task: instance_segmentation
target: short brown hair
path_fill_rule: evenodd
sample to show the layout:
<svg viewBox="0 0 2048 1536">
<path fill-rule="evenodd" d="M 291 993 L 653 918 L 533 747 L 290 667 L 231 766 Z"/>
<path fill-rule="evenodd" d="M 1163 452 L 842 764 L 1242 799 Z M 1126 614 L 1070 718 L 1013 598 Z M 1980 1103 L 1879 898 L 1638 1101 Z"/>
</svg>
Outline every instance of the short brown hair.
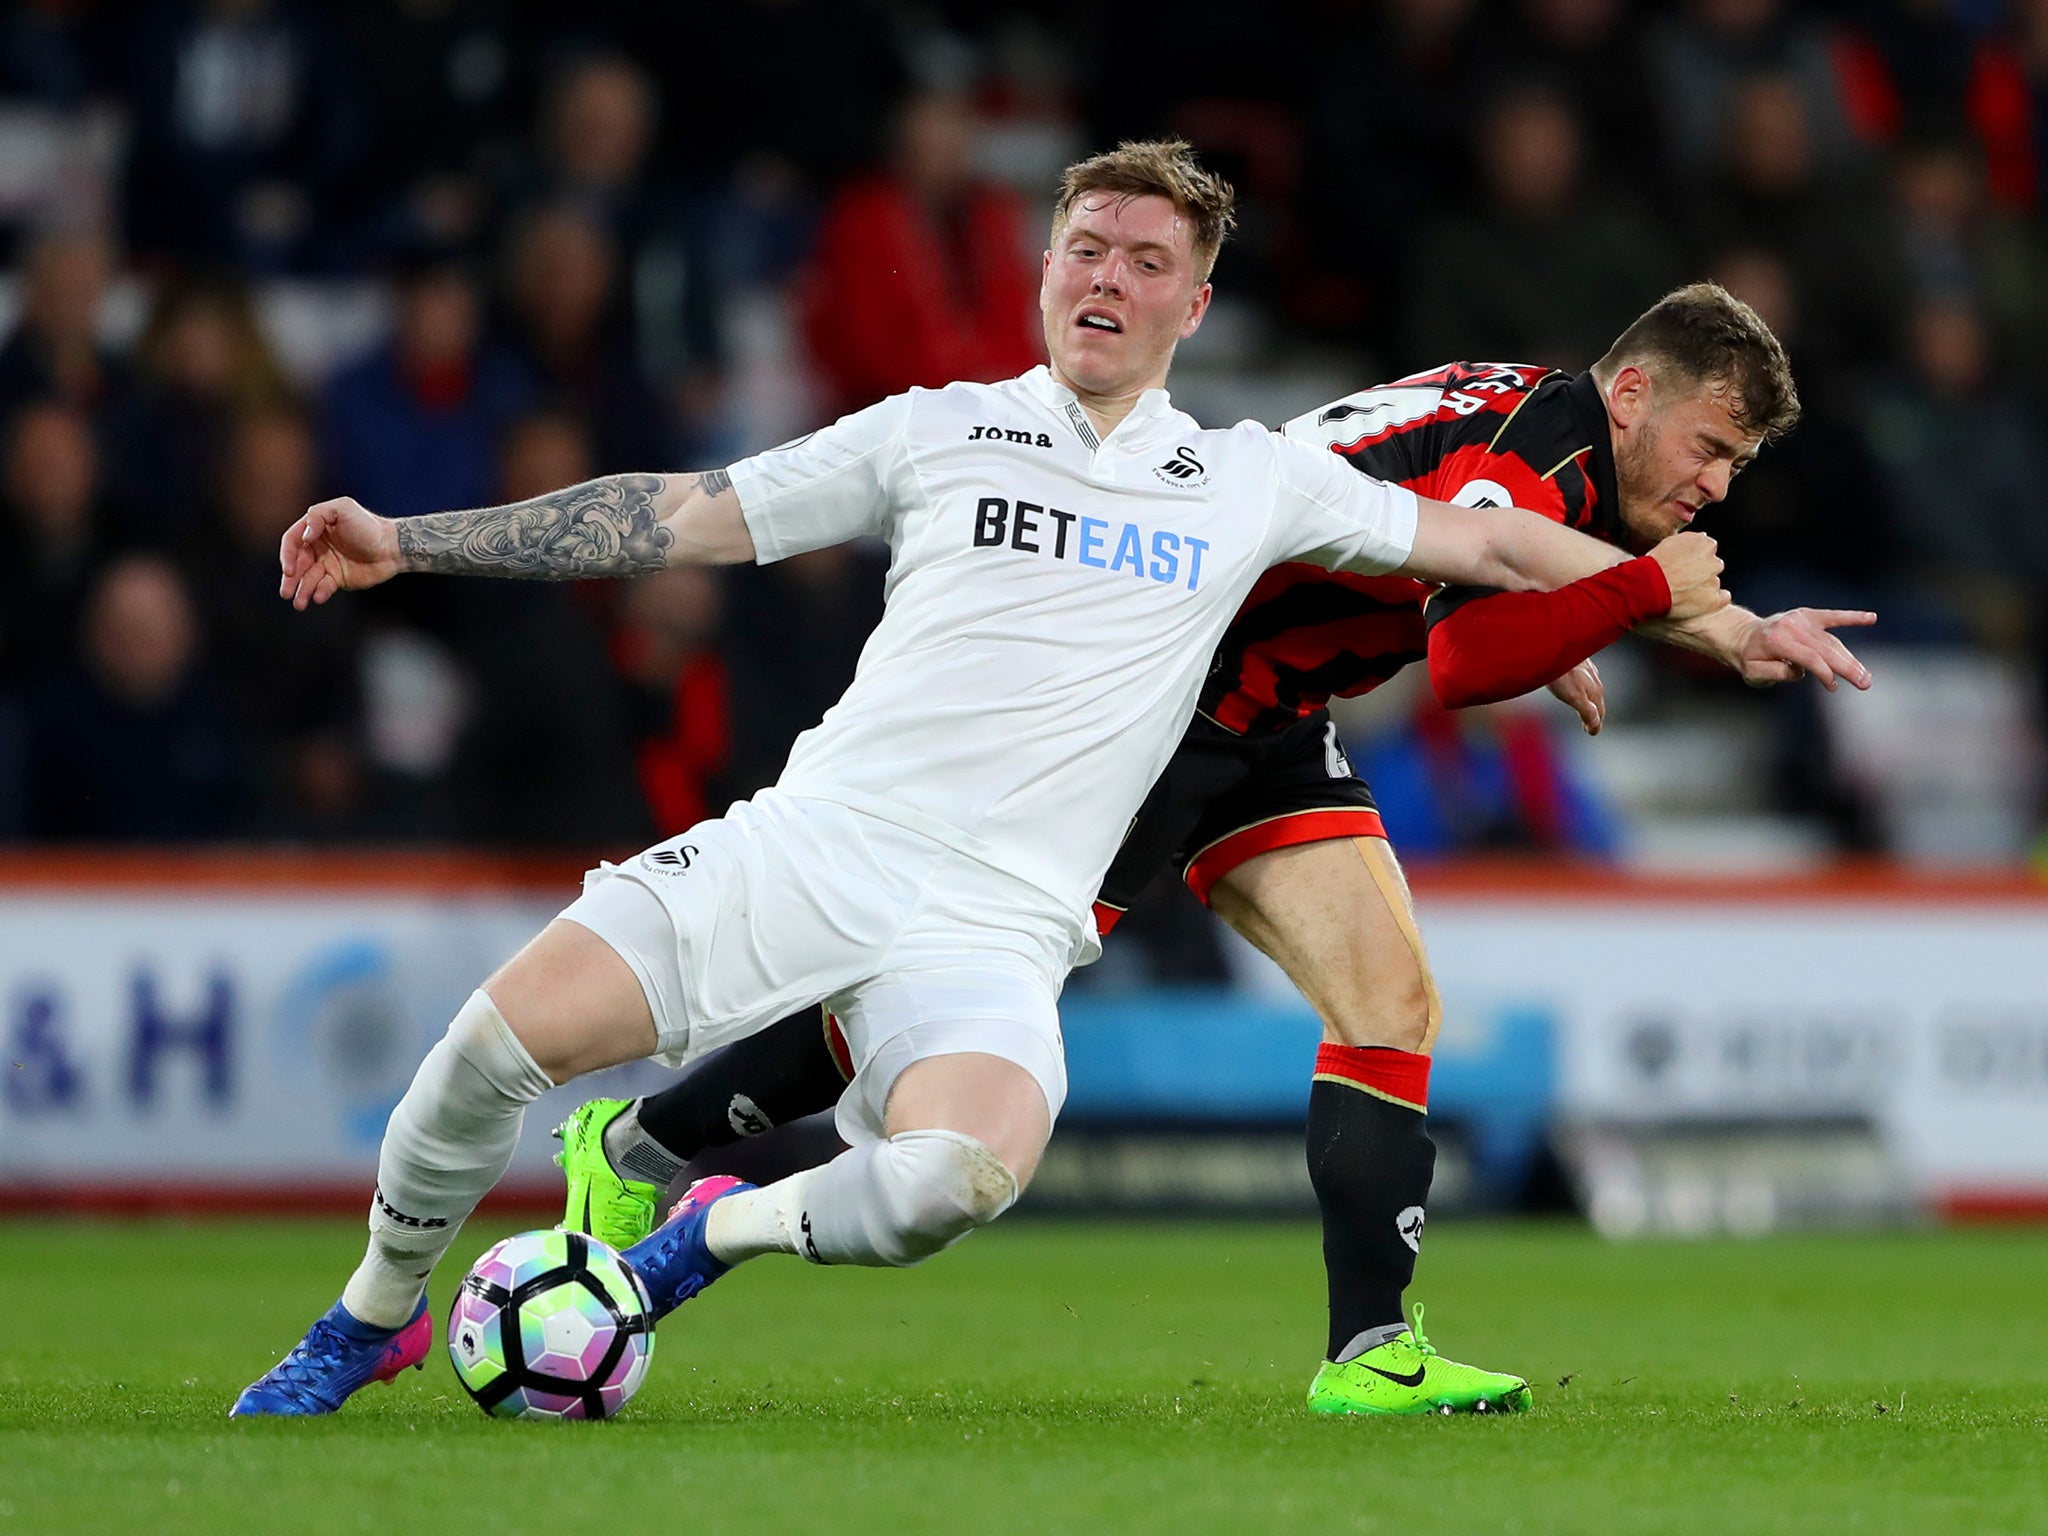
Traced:
<svg viewBox="0 0 2048 1536">
<path fill-rule="evenodd" d="M 1222 244 L 1235 225 L 1235 192 L 1228 182 L 1200 166 L 1189 143 L 1176 139 L 1139 142 L 1125 141 L 1115 149 L 1078 162 L 1065 170 L 1052 222 L 1052 240 L 1056 244 L 1078 200 L 1091 193 L 1106 192 L 1120 199 L 1155 195 L 1167 198 L 1193 226 L 1192 248 L 1200 281 L 1207 281 Z"/>
<path fill-rule="evenodd" d="M 1798 423 L 1801 407 L 1785 349 L 1756 311 L 1715 282 L 1699 282 L 1672 291 L 1626 329 L 1592 370 L 1605 384 L 1625 366 L 1638 366 L 1656 382 L 1672 380 L 1725 392 L 1736 425 L 1774 442 Z"/>
</svg>

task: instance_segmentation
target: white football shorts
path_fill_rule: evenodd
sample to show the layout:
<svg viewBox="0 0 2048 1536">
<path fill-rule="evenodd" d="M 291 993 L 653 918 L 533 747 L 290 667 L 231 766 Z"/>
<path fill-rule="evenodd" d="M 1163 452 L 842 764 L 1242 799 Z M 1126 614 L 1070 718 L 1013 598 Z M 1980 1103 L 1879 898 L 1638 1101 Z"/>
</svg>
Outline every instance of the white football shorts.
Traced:
<svg viewBox="0 0 2048 1536">
<path fill-rule="evenodd" d="M 621 955 L 640 980 L 657 1025 L 657 1054 L 676 1067 L 753 1033 L 798 1010 L 824 1003 L 839 1017 L 856 1073 L 836 1112 L 840 1134 L 852 1144 L 881 1138 L 889 1089 L 913 1061 L 966 1051 L 995 1055 L 1026 1068 L 1041 1086 L 1054 1119 L 1065 1101 L 1066 1075 L 1056 1005 L 1065 977 L 1085 943 L 1072 915 L 1039 889 L 907 828 L 838 804 L 769 790 L 619 865 L 605 864 L 586 874 L 583 893 L 560 914 L 596 933 Z"/>
</svg>

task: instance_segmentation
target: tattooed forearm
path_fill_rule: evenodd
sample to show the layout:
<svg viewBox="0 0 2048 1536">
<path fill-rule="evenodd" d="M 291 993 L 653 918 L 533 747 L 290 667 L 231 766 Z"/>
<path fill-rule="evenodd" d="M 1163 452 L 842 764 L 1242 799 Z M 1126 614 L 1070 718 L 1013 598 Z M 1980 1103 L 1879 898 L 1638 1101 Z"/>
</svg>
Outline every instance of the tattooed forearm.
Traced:
<svg viewBox="0 0 2048 1536">
<path fill-rule="evenodd" d="M 608 476 L 508 506 L 400 519 L 396 524 L 400 558 L 405 571 L 549 580 L 637 576 L 664 568 L 675 535 L 661 524 L 655 501 L 664 488 L 665 476 L 644 474 Z"/>
</svg>

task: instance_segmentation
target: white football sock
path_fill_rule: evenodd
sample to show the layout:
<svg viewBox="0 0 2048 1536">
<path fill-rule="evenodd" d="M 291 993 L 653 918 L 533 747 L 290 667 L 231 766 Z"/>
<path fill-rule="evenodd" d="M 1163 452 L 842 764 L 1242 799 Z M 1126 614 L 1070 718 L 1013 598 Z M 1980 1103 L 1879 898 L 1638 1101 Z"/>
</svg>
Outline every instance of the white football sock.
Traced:
<svg viewBox="0 0 2048 1536">
<path fill-rule="evenodd" d="M 342 1302 L 354 1317 L 380 1327 L 399 1327 L 410 1318 L 435 1264 L 451 1245 L 463 1221 L 504 1172 L 516 1148 L 525 1106 L 554 1085 L 515 1036 L 486 993 L 473 992 L 440 1041 L 430 1050 L 388 1123 L 380 1152 L 377 1189 L 369 1217 L 368 1253 L 343 1292 Z"/>
<path fill-rule="evenodd" d="M 918 1130 L 851 1149 L 828 1164 L 763 1189 L 727 1197 L 711 1207 L 705 1238 L 714 1256 L 730 1263 L 765 1252 L 796 1252 L 816 1263 L 899 1268 L 917 1264 L 1002 1214 L 1019 1196 L 1015 1175 L 983 1144 L 972 1137 L 946 1130 Z"/>
<path fill-rule="evenodd" d="M 713 1256 L 729 1265 L 769 1253 L 801 1254 L 801 1222 L 805 1189 L 819 1169 L 807 1169 L 768 1186 L 724 1197 L 713 1204 L 706 1218 L 705 1241 Z"/>
</svg>

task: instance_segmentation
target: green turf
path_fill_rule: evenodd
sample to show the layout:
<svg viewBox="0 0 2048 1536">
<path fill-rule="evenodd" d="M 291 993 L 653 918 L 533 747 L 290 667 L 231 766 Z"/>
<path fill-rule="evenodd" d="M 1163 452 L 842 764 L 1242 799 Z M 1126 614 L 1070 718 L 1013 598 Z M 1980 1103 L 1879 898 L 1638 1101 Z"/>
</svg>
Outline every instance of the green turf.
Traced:
<svg viewBox="0 0 2048 1536">
<path fill-rule="evenodd" d="M 527 1425 L 487 1421 L 461 1396 L 443 1356 L 328 1421 L 226 1423 L 226 1405 L 331 1299 L 361 1240 L 354 1225 L 0 1225 L 0 1535 L 61 1533 L 658 1531 L 665 1536 L 758 1532 L 1537 1532 L 2048 1531 L 2048 1233 L 1947 1233 L 1612 1247 L 1574 1228 L 1432 1225 L 1420 1282 L 1436 1343 L 1453 1357 L 1526 1372 L 1537 1385 L 1536 1412 L 1516 1420 L 1321 1421 L 1299 1407 L 1322 1339 L 1314 1232 L 1305 1226 L 1120 1226 L 1013 1221 L 912 1273 L 821 1271 L 770 1259 L 734 1277 L 666 1323 L 648 1387 L 617 1424 Z M 465 1233 L 464 1261 L 496 1232 Z"/>
</svg>

